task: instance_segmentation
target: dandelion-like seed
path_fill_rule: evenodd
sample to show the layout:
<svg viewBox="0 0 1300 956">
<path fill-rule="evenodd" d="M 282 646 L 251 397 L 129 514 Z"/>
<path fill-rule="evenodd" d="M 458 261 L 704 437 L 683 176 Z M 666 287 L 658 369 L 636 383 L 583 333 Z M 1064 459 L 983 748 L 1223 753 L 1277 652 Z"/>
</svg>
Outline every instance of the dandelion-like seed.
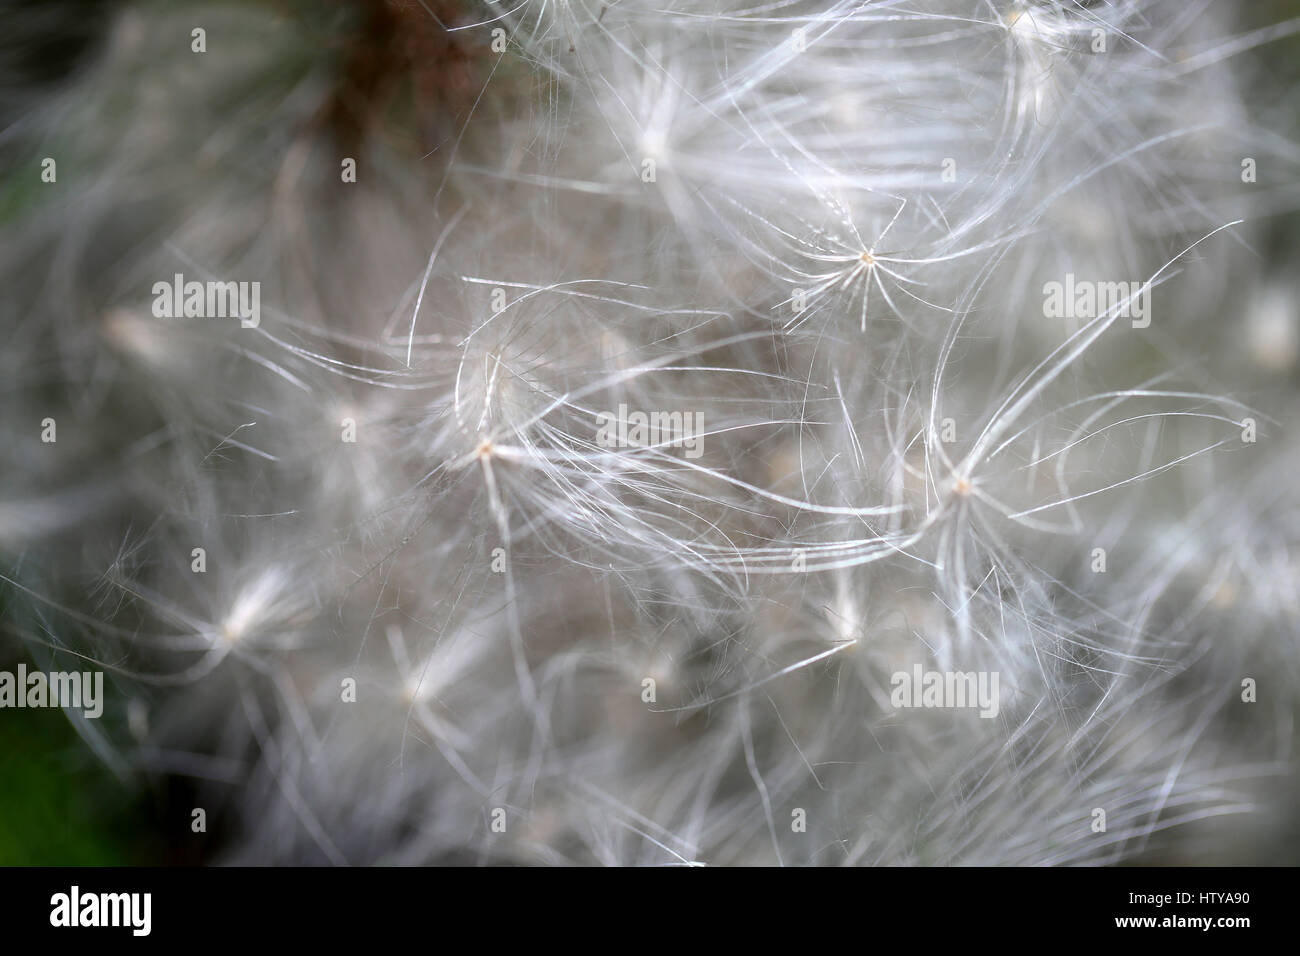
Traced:
<svg viewBox="0 0 1300 956">
<path fill-rule="evenodd" d="M 77 663 L 112 675 L 106 720 L 71 719 L 120 787 L 168 777 L 222 821 L 202 847 L 218 863 L 640 865 L 1097 864 L 1274 859 L 1299 776 L 1288 733 L 1299 711 L 1300 521 L 1294 440 L 1297 286 L 1286 279 L 1286 214 L 1300 199 L 1285 72 L 1254 65 L 1300 33 L 1297 21 L 1239 28 L 1233 9 L 1160 0 L 782 4 L 443 0 L 396 7 L 349 0 L 323 21 L 311 4 L 127 3 L 105 12 L 107 39 L 59 78 L 0 56 L 10 176 L 0 203 L 5 467 L 0 476 L 0 595 L 6 651 L 29 664 Z M 259 321 L 243 323 L 217 300 L 256 288 Z M 67 16 L 56 3 L 28 27 L 37 38 Z M 151 309 L 157 283 L 182 295 L 181 309 Z"/>
</svg>

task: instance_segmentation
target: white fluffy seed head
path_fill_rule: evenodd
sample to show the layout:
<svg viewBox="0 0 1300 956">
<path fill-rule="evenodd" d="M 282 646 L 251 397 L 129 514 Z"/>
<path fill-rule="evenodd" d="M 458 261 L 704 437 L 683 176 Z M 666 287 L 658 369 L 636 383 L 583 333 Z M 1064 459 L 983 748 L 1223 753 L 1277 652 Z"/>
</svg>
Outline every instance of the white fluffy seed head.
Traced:
<svg viewBox="0 0 1300 956">
<path fill-rule="evenodd" d="M 188 3 L 153 19 L 128 6 L 101 55 L 12 129 L 27 150 L 68 142 L 59 175 L 0 247 L 9 346 L 0 357 L 9 402 L 0 433 L 15 461 L 0 478 L 5 615 L 33 655 L 50 629 L 153 703 L 124 728 L 117 750 L 150 771 L 163 743 L 233 777 L 231 859 L 242 861 L 644 863 L 1105 863 L 1178 849 L 1178 824 L 1226 847 L 1211 820 L 1268 802 L 1255 774 L 1278 771 L 1295 695 L 1240 706 L 1242 674 L 1295 674 L 1299 543 L 1293 454 L 1278 425 L 1294 406 L 1295 291 L 1249 253 L 1261 200 L 1241 177 L 1247 149 L 1271 177 L 1263 205 L 1294 203 L 1294 149 L 1252 135 L 1253 102 L 1230 55 L 1295 31 L 1291 24 L 1237 41 L 1223 11 L 1192 17 L 1174 0 L 1084 6 L 1062 2 L 782 5 L 624 2 L 598 7 L 533 1 L 483 14 L 439 3 L 438 58 L 373 55 L 360 20 L 341 27 L 341 59 L 309 46 L 311 33 L 249 7 L 214 18 L 248 42 L 197 56 L 168 39 L 208 6 Z M 175 274 L 262 281 L 262 324 L 150 318 L 148 289 Z M 1140 284 L 1154 304 L 1149 327 L 1116 314 L 1049 316 L 1041 290 L 1064 277 Z M 916 672 L 998 677 L 997 713 L 895 701 Z M 451 117 L 428 113 L 430 87 L 476 91 Z M 340 177 L 338 154 L 347 132 L 359 181 Z M 676 426 L 629 440 L 637 415 Z M 365 123 L 337 126 L 357 96 Z M 43 419 L 57 420 L 58 442 L 40 441 Z M 370 77 L 372 62 L 416 72 Z"/>
</svg>

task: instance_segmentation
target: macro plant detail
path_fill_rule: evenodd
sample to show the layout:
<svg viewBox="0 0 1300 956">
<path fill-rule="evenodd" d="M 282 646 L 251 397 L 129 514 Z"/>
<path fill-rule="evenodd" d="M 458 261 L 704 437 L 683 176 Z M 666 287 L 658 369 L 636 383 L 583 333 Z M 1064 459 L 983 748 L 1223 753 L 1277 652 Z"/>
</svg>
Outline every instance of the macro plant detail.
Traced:
<svg viewBox="0 0 1300 956">
<path fill-rule="evenodd" d="M 1294 77 L 1266 65 L 1296 52 L 1300 23 L 1283 4 L 1195 0 L 850 0 L 650 3 L 643 0 L 264 0 L 23 0 L 2 15 L 0 315 L 5 467 L 0 476 L 0 674 L 77 675 L 94 705 L 61 708 L 82 752 L 125 794 L 165 788 L 181 812 L 153 825 L 204 861 L 271 864 L 1051 865 L 1292 860 L 1300 770 L 1292 728 L 1300 708 L 1300 453 L 1289 431 L 1299 402 L 1300 287 L 1292 273 L 1300 192 Z M 16 682 L 0 682 L 0 721 L 39 719 Z"/>
</svg>

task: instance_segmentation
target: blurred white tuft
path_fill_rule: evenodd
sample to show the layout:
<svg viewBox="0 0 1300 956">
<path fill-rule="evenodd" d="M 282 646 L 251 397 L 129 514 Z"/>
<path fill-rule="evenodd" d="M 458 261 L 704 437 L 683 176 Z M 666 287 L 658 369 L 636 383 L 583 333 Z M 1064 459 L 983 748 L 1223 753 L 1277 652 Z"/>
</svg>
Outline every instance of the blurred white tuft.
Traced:
<svg viewBox="0 0 1300 956">
<path fill-rule="evenodd" d="M 1041 864 L 1267 859 L 1300 778 L 1292 730 L 1300 700 L 1300 460 L 1283 426 L 1296 410 L 1296 287 L 1268 257 L 1300 199 L 1300 150 L 1261 100 L 1279 89 L 1255 58 L 1300 33 L 1300 21 L 1250 22 L 1236 5 L 1162 0 L 1003 2 L 578 2 L 367 4 L 141 2 L 103 12 L 103 34 L 62 77 L 30 88 L 9 56 L 3 138 L 13 176 L 1 194 L 6 468 L 0 480 L 5 631 L 40 662 L 97 661 L 117 698 L 86 738 L 125 775 L 185 774 L 224 824 L 220 859 L 262 863 Z M 179 274 L 198 283 L 259 282 L 261 319 L 157 316 L 152 287 Z M 994 716 L 967 706 L 898 705 L 901 678 L 997 674 Z M 1089 297 L 1054 315 L 1046 289 L 1066 279 Z"/>
</svg>

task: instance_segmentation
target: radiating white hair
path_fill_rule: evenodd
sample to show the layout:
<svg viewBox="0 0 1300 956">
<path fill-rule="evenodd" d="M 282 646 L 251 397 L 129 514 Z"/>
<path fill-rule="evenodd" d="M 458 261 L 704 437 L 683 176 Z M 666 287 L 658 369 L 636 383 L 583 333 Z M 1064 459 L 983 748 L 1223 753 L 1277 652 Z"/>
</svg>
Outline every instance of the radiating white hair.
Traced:
<svg viewBox="0 0 1300 956">
<path fill-rule="evenodd" d="M 1295 211 L 1300 153 L 1269 102 L 1270 77 L 1241 65 L 1300 23 L 1242 26 L 1233 5 L 1179 0 L 793 2 L 535 0 L 475 3 L 413 5 L 128 4 L 106 21 L 106 38 L 67 78 L 27 92 L 1 143 L 31 185 L 6 187 L 1 378 L 6 385 L 0 539 L 6 629 L 43 663 L 89 659 L 111 675 L 117 702 L 79 730 L 120 774 L 187 774 L 230 840 L 219 858 L 257 863 L 1056 864 L 1258 858 L 1251 840 L 1279 832 L 1298 778 L 1291 735 L 1300 677 L 1300 455 L 1282 427 L 1296 407 L 1296 283 L 1267 260 L 1269 216 Z M 153 316 L 148 290 L 178 273 L 192 280 L 261 282 L 261 323 Z M 958 707 L 898 707 L 891 686 L 913 670 L 1000 675 L 996 718 Z M 703 423 L 697 458 L 668 437 L 602 443 L 596 420 L 621 408 Z M 1094 314 L 1047 316 L 1043 289 L 1064 279 L 1131 286 Z"/>
</svg>

